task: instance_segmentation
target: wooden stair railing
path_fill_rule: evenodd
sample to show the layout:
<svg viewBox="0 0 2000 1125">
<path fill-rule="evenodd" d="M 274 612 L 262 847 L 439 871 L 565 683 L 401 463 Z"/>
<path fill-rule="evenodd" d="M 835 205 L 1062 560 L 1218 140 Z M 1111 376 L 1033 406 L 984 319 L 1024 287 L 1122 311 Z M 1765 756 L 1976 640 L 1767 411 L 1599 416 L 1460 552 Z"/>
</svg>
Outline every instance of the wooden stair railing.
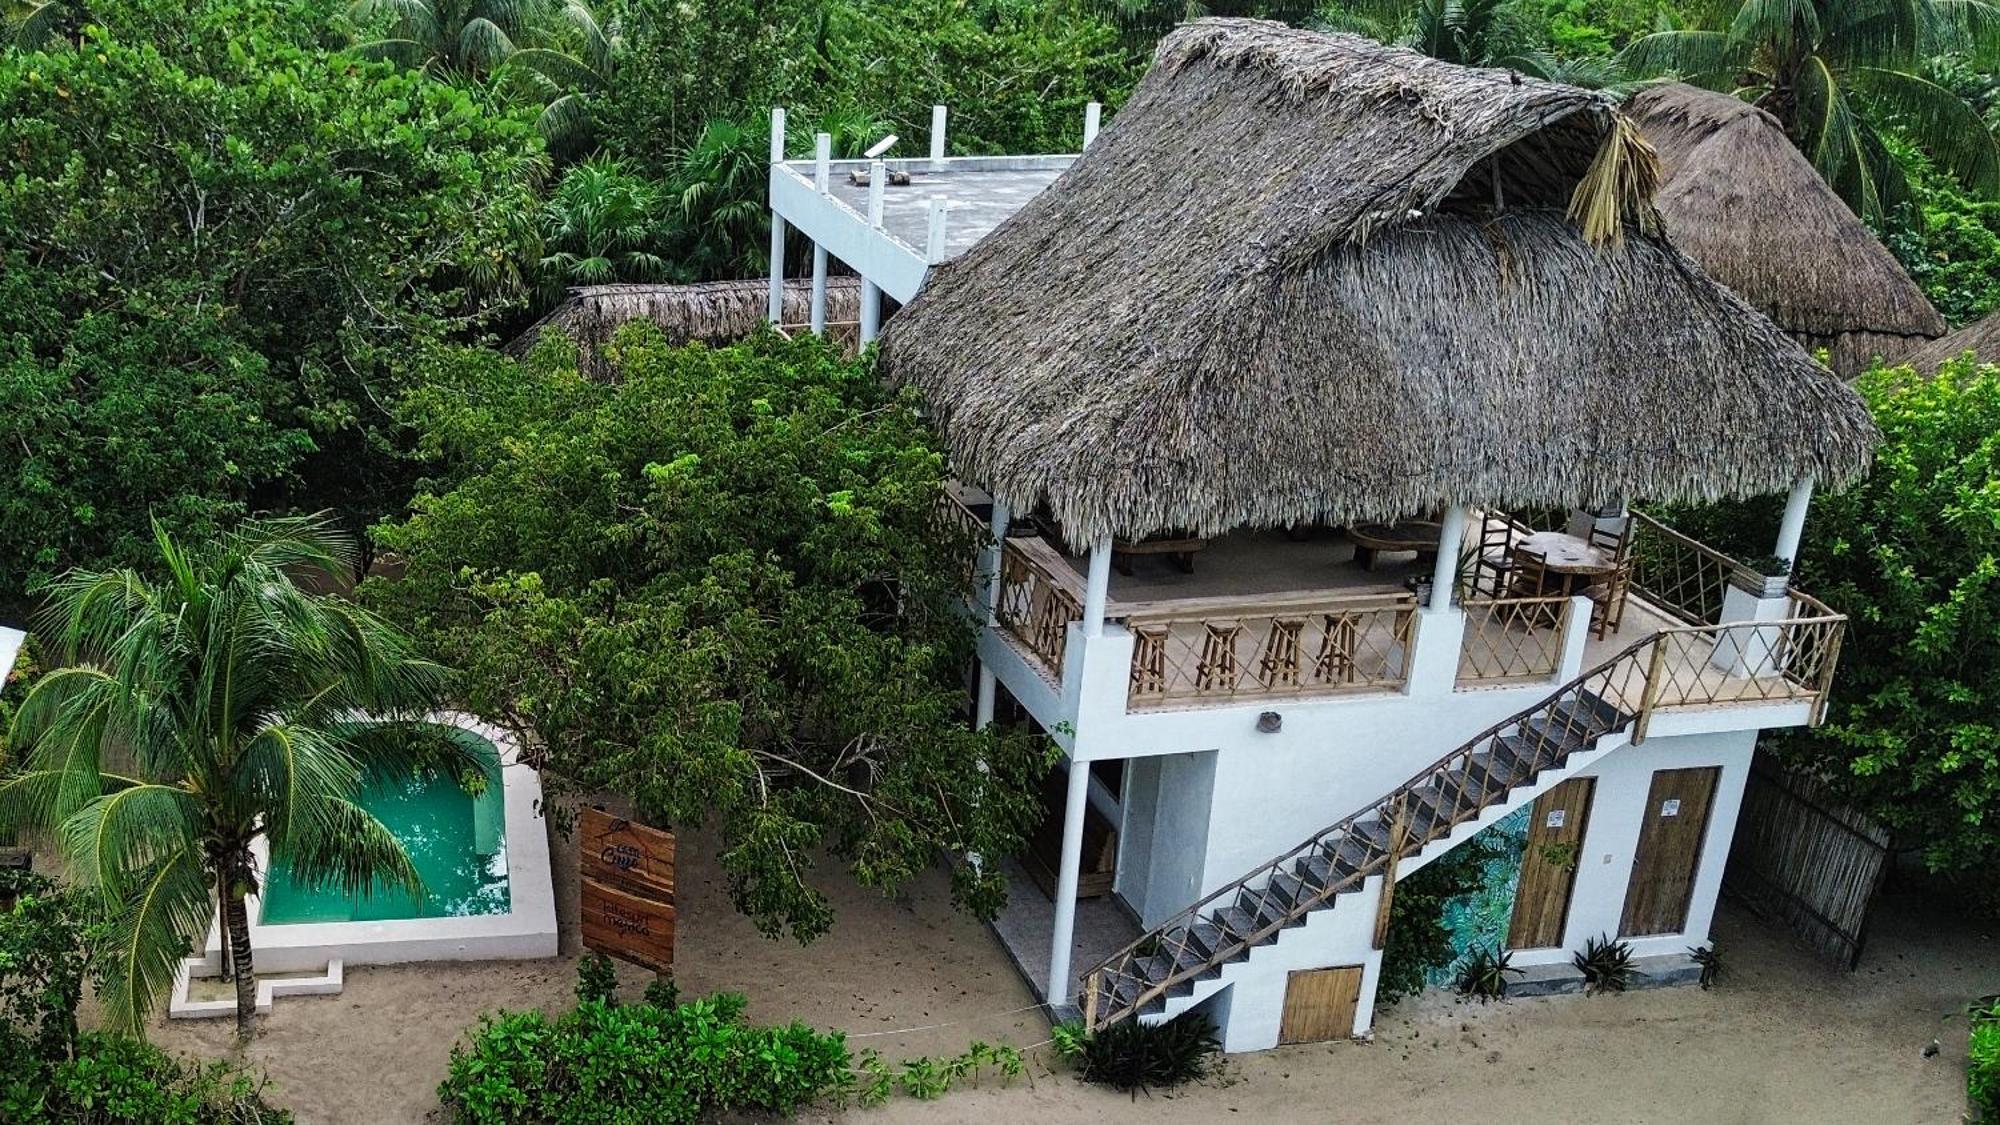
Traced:
<svg viewBox="0 0 2000 1125">
<path fill-rule="evenodd" d="M 1213 892 L 1084 973 L 1082 997 L 1085 1025 L 1093 1031 L 1133 1016 L 1169 995 L 1192 991 L 1193 982 L 1244 956 L 1341 894 L 1359 891 L 1369 876 L 1394 872 L 1397 859 L 1416 852 L 1508 797 L 1512 791 L 1610 733 L 1631 727 L 1651 701 L 1661 634 L 1638 641 L 1560 687 L 1539 702 L 1487 728 L 1373 804 L 1310 837 L 1301 844 Z"/>
</svg>

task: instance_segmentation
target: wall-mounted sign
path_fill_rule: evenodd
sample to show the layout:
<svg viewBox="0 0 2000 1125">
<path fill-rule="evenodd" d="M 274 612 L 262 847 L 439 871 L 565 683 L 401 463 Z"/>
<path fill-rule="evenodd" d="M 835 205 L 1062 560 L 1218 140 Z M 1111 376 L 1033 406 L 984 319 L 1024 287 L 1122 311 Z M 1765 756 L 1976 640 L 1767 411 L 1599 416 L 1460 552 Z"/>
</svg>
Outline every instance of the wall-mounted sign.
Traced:
<svg viewBox="0 0 2000 1125">
<path fill-rule="evenodd" d="M 582 902 L 582 935 L 585 948 L 663 972 L 671 971 L 676 918 L 673 834 L 587 807 L 579 819 Z"/>
<path fill-rule="evenodd" d="M 1566 818 L 1566 809 L 1558 808 L 1549 811 L 1545 819 L 1545 826 L 1550 829 L 1559 829 L 1565 826 Z"/>
<path fill-rule="evenodd" d="M 1676 817 L 1680 811 L 1681 801 L 1677 797 L 1664 800 L 1661 807 L 1660 817 Z"/>
</svg>

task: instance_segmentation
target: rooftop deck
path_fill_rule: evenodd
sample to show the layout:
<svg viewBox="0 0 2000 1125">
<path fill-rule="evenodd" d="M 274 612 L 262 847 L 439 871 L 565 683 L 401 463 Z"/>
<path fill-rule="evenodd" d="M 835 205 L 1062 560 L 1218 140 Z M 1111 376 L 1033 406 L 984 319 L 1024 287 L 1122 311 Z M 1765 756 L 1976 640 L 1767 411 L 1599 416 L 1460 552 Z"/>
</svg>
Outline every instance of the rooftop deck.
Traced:
<svg viewBox="0 0 2000 1125">
<path fill-rule="evenodd" d="M 1056 180 L 1075 158 L 1071 155 L 951 157 L 886 161 L 887 169 L 909 173 L 908 185 L 883 184 L 880 226 L 868 222 L 870 187 L 853 182 L 852 175 L 869 171 L 869 160 L 831 160 L 826 165 L 826 192 L 818 190 L 819 165 L 816 160 L 787 160 L 771 165 L 769 199 L 774 214 L 900 302 L 912 300 L 930 265 L 961 255 Z M 931 245 L 931 210 L 934 200 L 944 203 L 940 244 Z"/>
</svg>

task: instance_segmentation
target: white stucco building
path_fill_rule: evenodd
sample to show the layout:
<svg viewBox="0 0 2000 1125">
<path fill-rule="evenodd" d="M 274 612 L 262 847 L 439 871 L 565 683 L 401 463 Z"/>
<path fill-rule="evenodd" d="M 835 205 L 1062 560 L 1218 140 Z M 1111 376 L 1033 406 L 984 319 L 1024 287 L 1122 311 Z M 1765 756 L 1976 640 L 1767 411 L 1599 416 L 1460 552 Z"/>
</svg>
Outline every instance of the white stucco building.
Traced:
<svg viewBox="0 0 2000 1125">
<path fill-rule="evenodd" d="M 1788 499 L 1772 552 L 1795 557 L 1815 480 L 1840 484 L 1864 469 L 1875 434 L 1860 401 L 1781 332 L 1678 255 L 1653 224 L 1644 151 L 1602 95 L 1445 64 L 1361 41 L 1236 20 L 1200 20 L 1174 33 L 1126 109 L 1078 157 L 948 158 L 936 136 L 929 157 L 892 164 L 773 158 L 774 252 L 791 232 L 812 240 L 818 279 L 837 261 L 864 279 L 863 340 L 882 334 L 884 373 L 924 388 L 962 485 L 946 504 L 985 543 L 975 722 L 1032 722 L 1063 747 L 1044 830 L 1018 870 L 1001 934 L 1040 996 L 1096 1025 L 1204 1010 L 1234 1051 L 1369 1032 L 1394 886 L 1482 832 L 1511 832 L 1510 907 L 1487 936 L 1536 987 L 1562 987 L 1576 951 L 1597 937 L 1627 941 L 1643 973 L 1672 978 L 1707 936 L 1757 732 L 1820 719 L 1845 622 L 1802 591 L 1686 538 L 1626 505 L 1782 492 Z"/>
</svg>

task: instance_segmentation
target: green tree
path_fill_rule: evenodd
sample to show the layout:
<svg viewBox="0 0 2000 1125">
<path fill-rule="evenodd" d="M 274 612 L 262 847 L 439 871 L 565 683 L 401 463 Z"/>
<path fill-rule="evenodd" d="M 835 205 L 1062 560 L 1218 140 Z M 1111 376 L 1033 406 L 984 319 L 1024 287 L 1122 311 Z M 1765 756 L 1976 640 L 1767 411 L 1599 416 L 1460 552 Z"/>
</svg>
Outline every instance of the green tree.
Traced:
<svg viewBox="0 0 2000 1125">
<path fill-rule="evenodd" d="M 71 566 L 141 559 L 149 548 L 151 515 L 197 538 L 253 508 L 341 508 L 356 525 L 405 500 L 408 483 L 397 457 L 400 438 L 386 413 L 404 357 L 424 340 L 480 333 L 523 288 L 522 272 L 539 258 L 535 191 L 545 163 L 530 119 L 495 106 L 490 98 L 340 52 L 331 9 L 319 0 L 124 0 L 91 17 L 84 49 L 0 54 L 0 362 L 0 603 Z"/>
<path fill-rule="evenodd" d="M 1384 42 L 1405 46 L 1437 59 L 1467 66 L 1504 68 L 1542 79 L 1594 87 L 1613 83 L 1617 71 L 1608 58 L 1593 52 L 1572 56 L 1559 53 L 1551 45 L 1547 14 L 1514 0 L 1360 0 L 1323 11 L 1316 22 L 1330 29 L 1353 31 Z"/>
<path fill-rule="evenodd" d="M 2000 45 L 2000 9 L 1984 0 L 1798 0 L 1714 0 L 1696 12 L 1692 27 L 1659 31 L 1632 42 L 1621 56 L 1634 75 L 1678 74 L 1698 84 L 1739 94 L 1775 115 L 1793 141 L 1854 211 L 1876 222 L 1910 197 L 1905 178 L 1885 139 L 1892 129 L 1910 137 L 1933 161 L 1977 195 L 1990 197 L 2000 190 L 2000 147 L 1972 105 L 1924 72 L 1928 58 L 1958 50 L 1989 58 Z"/>
<path fill-rule="evenodd" d="M 240 532 L 193 546 L 158 531 L 158 572 L 76 570 L 52 586 L 44 634 L 59 653 L 56 664 L 34 684 L 14 719 L 9 739 L 23 766 L 0 784 L 0 828 L 33 827 L 56 831 L 71 876 L 102 894 L 109 915 L 105 978 L 106 1013 L 115 1027 L 135 1031 L 172 981 L 180 957 L 205 940 L 220 901 L 228 960 L 236 982 L 238 1032 L 251 1033 L 256 987 L 246 902 L 260 883 L 251 843 L 260 836 L 297 877 L 363 893 L 379 881 L 421 893 L 422 882 L 397 839 L 355 800 L 368 769 L 458 768 L 448 739 L 419 739 L 403 728 L 438 700 L 442 669 L 413 655 L 399 633 L 344 598 L 302 591 L 296 579 L 342 575 L 352 564 L 353 544 L 320 518 L 247 523 Z"/>
<path fill-rule="evenodd" d="M 1905 167 L 1911 191 L 1911 201 L 1895 211 L 1881 227 L 1882 239 L 1949 324 L 1962 327 L 2000 307 L 2000 201 L 1971 198 L 1909 146 L 1892 139 L 1889 146 Z"/>
<path fill-rule="evenodd" d="M 1960 872 L 1991 868 L 2000 853 L 1991 818 L 2000 805 L 2000 737 L 1990 701 L 2000 697 L 2000 489 L 2000 368 L 1953 362 L 1932 378 L 1920 378 L 1907 368 L 1872 371 L 1859 382 L 1885 435 L 1869 478 L 1845 492 L 1817 498 L 1800 560 L 1800 583 L 1850 618 L 1827 722 L 1776 741 L 1790 761 L 1830 775 L 1848 796 L 1923 851 L 1933 870 Z"/>
<path fill-rule="evenodd" d="M 971 543 L 935 522 L 943 463 L 913 399 L 816 339 L 787 342 L 769 333 L 732 348 L 670 347 L 651 324 L 635 324 L 616 339 L 617 378 L 593 383 L 576 373 L 573 346 L 553 337 L 521 365 L 483 352 L 446 355 L 407 407 L 443 473 L 405 521 L 377 532 L 408 564 L 401 580 L 364 586 L 365 594 L 461 671 L 468 704 L 531 735 L 551 783 L 629 794 L 643 818 L 667 825 L 716 824 L 735 902 L 767 932 L 812 937 L 831 924 L 828 903 L 807 878 L 823 851 L 840 858 L 863 884 L 892 889 L 943 856 L 1015 854 L 1037 814 L 1035 781 L 1046 764 L 1037 739 L 967 729 L 965 676 L 973 633 L 964 605 Z M 955 897 L 976 910 L 994 910 L 1005 890 L 996 863 L 954 867 Z"/>
</svg>

